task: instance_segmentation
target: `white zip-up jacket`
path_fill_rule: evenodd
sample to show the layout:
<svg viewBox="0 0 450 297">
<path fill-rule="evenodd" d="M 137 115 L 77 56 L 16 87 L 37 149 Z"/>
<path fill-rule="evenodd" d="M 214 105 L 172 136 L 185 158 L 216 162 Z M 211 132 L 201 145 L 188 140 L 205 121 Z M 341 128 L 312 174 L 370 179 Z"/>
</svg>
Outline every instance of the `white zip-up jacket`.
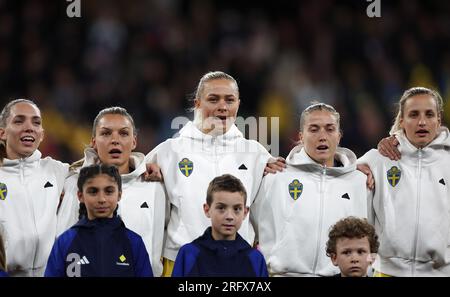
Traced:
<svg viewBox="0 0 450 297">
<path fill-rule="evenodd" d="M 41 159 L 41 153 L 37 150 L 28 158 L 14 160 L 4 159 L 3 164 L 0 168 L 0 223 L 4 226 L 6 246 L 6 254 L 8 271 L 11 276 L 43 276 L 48 257 L 56 237 L 57 208 L 60 200 L 60 196 L 63 189 L 64 181 L 68 173 L 68 165 L 48 157 Z"/>
<path fill-rule="evenodd" d="M 210 224 L 210 220 L 205 215 L 203 211 L 203 205 L 206 201 L 206 194 L 209 183 L 215 177 L 225 174 L 231 174 L 240 179 L 246 188 L 247 194 L 247 206 L 251 205 L 260 185 L 265 167 L 271 156 L 263 146 L 255 141 L 246 139 L 234 124 L 225 134 L 213 136 L 202 133 L 192 122 L 188 122 L 180 131 L 180 137 L 169 139 L 159 145 L 146 156 L 146 160 L 160 165 L 171 206 L 170 219 L 167 230 L 167 236 L 164 251 L 164 257 L 174 261 L 180 247 L 185 244 L 189 243 L 201 235 Z M 239 231 L 240 235 L 251 244 L 253 244 L 254 232 L 247 217 L 243 222 Z"/>
<path fill-rule="evenodd" d="M 365 175 L 356 170 L 356 156 L 350 150 L 343 148 L 337 148 L 335 159 L 342 163 L 343 167 L 325 167 L 312 160 L 301 146 L 296 146 L 287 157 L 287 168 L 282 172 L 265 176 L 250 213 L 254 224 L 259 242 L 259 247 L 267 262 L 268 269 L 271 276 L 330 276 L 339 273 L 339 269 L 333 265 L 330 258 L 326 256 L 326 244 L 330 227 L 346 216 L 367 217 L 367 203 L 370 193 L 366 187 L 366 179 Z"/>
<path fill-rule="evenodd" d="M 357 162 L 369 165 L 375 180 L 375 191 L 371 205 L 372 211 L 371 217 L 380 239 L 380 246 L 377 259 L 373 265 L 376 270 L 389 275 L 398 276 L 450 276 L 450 193 L 448 188 L 450 184 L 450 136 L 447 128 L 442 128 L 436 139 L 424 148 L 418 149 L 409 142 L 402 132 L 396 136 L 400 143 L 401 160 L 393 161 L 381 155 L 375 148 L 367 153 Z"/>
<path fill-rule="evenodd" d="M 121 175 L 122 181 L 122 196 L 119 202 L 118 215 L 121 217 L 127 228 L 135 232 L 141 236 L 143 240 L 149 255 L 154 276 L 160 276 L 162 273 L 162 265 L 161 260 L 164 237 L 164 233 L 166 210 L 166 194 L 163 184 L 159 182 L 146 182 L 141 179 L 141 175 L 146 171 L 146 166 L 143 153 L 133 152 L 130 157 L 130 166 L 135 169 L 131 173 Z M 77 195 L 78 190 L 77 183 L 80 168 L 78 168 L 76 173 L 68 178 L 64 187 L 65 193 L 60 207 L 58 211 L 58 236 L 78 221 L 79 209 L 79 201 Z M 98 156 L 94 149 L 89 148 L 85 150 L 85 159 L 82 168 L 99 162 Z"/>
</svg>

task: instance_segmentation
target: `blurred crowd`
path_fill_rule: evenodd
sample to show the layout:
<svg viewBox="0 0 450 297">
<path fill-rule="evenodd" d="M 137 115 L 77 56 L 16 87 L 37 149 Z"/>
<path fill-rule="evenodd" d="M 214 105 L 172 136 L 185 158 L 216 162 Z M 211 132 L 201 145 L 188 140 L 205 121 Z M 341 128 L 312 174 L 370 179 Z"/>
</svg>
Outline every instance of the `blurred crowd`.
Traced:
<svg viewBox="0 0 450 297">
<path fill-rule="evenodd" d="M 314 99 L 334 105 L 341 114 L 341 124 L 344 134 L 341 144 L 351 149 L 359 156 L 376 145 L 381 138 L 387 135 L 392 122 L 396 103 L 405 89 L 417 85 L 436 88 L 447 103 L 444 125 L 450 118 L 450 2 L 439 0 L 420 1 L 416 0 L 391 1 L 381 0 L 381 18 L 369 18 L 365 12 L 369 4 L 366 0 L 246 1 L 178 0 L 81 0 L 81 18 L 70 18 L 66 15 L 67 1 L 33 0 L 26 1 L 0 0 L 0 105 L 14 98 L 30 98 L 36 101 L 43 111 L 46 134 L 41 150 L 46 155 L 69 162 L 81 159 L 83 147 L 89 143 L 92 121 L 99 110 L 108 106 L 119 105 L 124 107 L 134 116 L 138 130 L 138 151 L 146 153 L 159 143 L 177 132 L 172 127 L 172 120 L 178 116 L 192 117 L 188 110 L 194 104 L 190 100 L 200 77 L 206 72 L 213 70 L 225 71 L 236 78 L 240 86 L 241 104 L 239 115 L 243 117 L 279 117 L 280 156 L 285 156 L 297 140 L 300 111 Z"/>
</svg>

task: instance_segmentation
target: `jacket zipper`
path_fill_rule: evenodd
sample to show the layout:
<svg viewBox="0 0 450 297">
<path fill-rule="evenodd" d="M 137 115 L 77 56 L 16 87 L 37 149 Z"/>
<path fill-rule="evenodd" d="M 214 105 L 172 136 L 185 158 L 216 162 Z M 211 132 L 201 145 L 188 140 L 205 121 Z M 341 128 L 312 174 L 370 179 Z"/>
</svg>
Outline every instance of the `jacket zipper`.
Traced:
<svg viewBox="0 0 450 297">
<path fill-rule="evenodd" d="M 215 169 L 215 176 L 220 176 L 218 163 L 217 152 L 216 137 L 212 137 L 211 142 L 212 142 L 213 150 L 213 154 Z"/>
<path fill-rule="evenodd" d="M 420 196 L 421 186 L 421 182 L 422 160 L 422 149 L 418 149 L 418 170 L 417 179 L 418 177 L 417 184 L 417 192 L 416 201 L 417 199 L 416 208 L 416 217 L 414 238 L 412 254 L 412 263 L 411 270 L 412 276 L 414 276 L 416 268 L 416 258 L 418 239 L 419 226 L 420 206 L 420 202 L 421 194 Z"/>
<path fill-rule="evenodd" d="M 34 235 L 35 235 L 36 240 L 34 240 L 34 250 L 32 254 L 30 255 L 33 255 L 31 271 L 31 275 L 34 276 L 34 271 L 36 266 L 36 262 L 38 249 L 39 239 L 35 216 L 33 203 L 30 199 L 30 194 L 27 187 L 25 186 L 24 185 L 25 192 L 26 190 L 26 195 L 25 199 L 27 204 L 30 210 L 33 224 Z M 24 160 L 20 158 L 19 163 L 20 181 L 23 186 L 25 182 L 24 171 Z"/>
<path fill-rule="evenodd" d="M 315 254 L 313 266 L 313 274 L 316 274 L 316 270 L 317 266 L 319 252 L 320 250 L 320 246 L 322 229 L 323 219 L 324 189 L 324 185 L 326 173 L 326 166 L 324 166 L 322 170 L 322 172 L 320 184 L 320 193 L 319 208 L 320 212 L 319 219 L 319 223 L 318 230 L 317 234 L 318 234 L 315 252 Z"/>
</svg>

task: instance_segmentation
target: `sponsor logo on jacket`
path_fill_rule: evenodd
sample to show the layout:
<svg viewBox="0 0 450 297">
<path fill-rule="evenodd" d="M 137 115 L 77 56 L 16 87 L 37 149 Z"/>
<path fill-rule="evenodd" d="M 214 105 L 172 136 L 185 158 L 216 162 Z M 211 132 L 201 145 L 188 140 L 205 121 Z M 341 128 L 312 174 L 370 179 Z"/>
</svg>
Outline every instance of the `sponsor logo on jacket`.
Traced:
<svg viewBox="0 0 450 297">
<path fill-rule="evenodd" d="M 119 257 L 119 261 L 115 263 L 117 264 L 115 265 L 125 266 L 129 266 L 130 264 L 126 262 L 126 258 L 123 254 Z"/>
</svg>

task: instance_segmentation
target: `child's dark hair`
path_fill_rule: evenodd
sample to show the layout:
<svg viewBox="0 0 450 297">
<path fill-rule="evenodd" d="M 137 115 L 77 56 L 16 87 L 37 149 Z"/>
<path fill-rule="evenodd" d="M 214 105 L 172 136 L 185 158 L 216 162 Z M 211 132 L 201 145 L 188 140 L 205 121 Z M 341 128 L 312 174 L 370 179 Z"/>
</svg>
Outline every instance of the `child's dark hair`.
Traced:
<svg viewBox="0 0 450 297">
<path fill-rule="evenodd" d="M 229 192 L 233 193 L 238 192 L 243 195 L 244 201 L 245 206 L 247 199 L 247 193 L 245 188 L 241 181 L 237 178 L 232 175 L 228 174 L 224 174 L 215 178 L 210 182 L 207 190 L 207 194 L 206 201 L 209 206 L 211 206 L 213 199 L 213 193 L 222 191 Z"/>
<path fill-rule="evenodd" d="M 345 238 L 355 238 L 359 239 L 367 236 L 369 242 L 370 248 L 370 253 L 377 253 L 379 245 L 378 237 L 373 226 L 369 224 L 367 220 L 351 216 L 346 218 L 339 220 L 336 224 L 331 227 L 329 234 L 329 239 L 326 245 L 326 254 L 331 258 L 332 254 L 336 254 L 336 244 L 338 239 Z"/>
<path fill-rule="evenodd" d="M 118 170 L 115 166 L 103 164 L 95 164 L 85 167 L 83 167 L 80 171 L 77 183 L 78 191 L 83 192 L 83 187 L 87 180 L 93 178 L 98 175 L 105 174 L 113 178 L 116 182 L 118 186 L 118 191 L 121 192 L 122 188 L 121 176 Z M 84 203 L 80 203 L 79 214 L 79 219 L 87 216 L 87 211 Z M 117 212 L 117 208 L 113 214 L 116 215 Z"/>
</svg>

